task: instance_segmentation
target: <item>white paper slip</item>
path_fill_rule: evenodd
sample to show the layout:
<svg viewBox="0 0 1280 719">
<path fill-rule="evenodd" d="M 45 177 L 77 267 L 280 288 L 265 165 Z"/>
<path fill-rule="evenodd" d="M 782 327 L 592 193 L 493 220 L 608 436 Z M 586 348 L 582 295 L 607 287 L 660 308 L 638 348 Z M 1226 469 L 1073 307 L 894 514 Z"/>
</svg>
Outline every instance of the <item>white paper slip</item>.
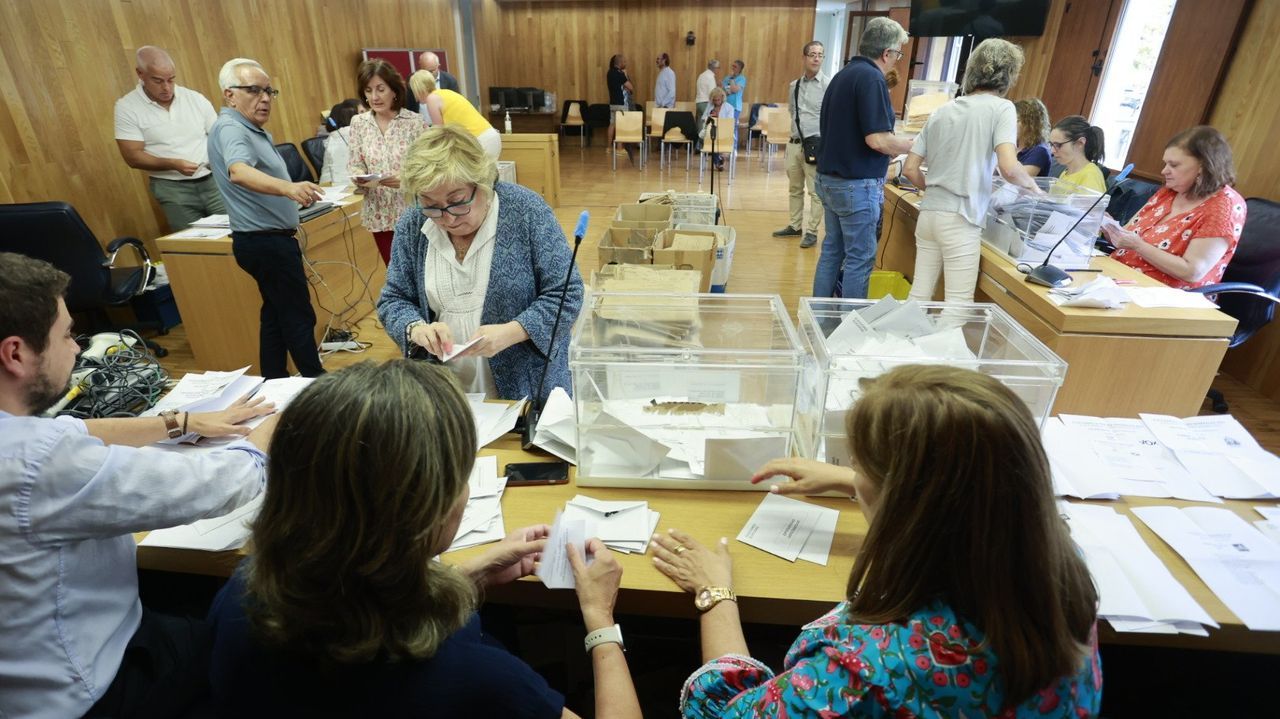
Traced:
<svg viewBox="0 0 1280 719">
<path fill-rule="evenodd" d="M 495 455 L 477 457 L 468 480 L 469 488 L 469 498 L 474 498 L 498 495 L 500 487 L 498 476 L 498 461 Z"/>
<path fill-rule="evenodd" d="M 535 573 L 542 581 L 546 587 L 553 589 L 574 589 L 576 584 L 566 545 L 572 543 L 589 564 L 593 559 L 586 557 L 585 542 L 590 533 L 585 521 L 581 520 L 565 521 L 563 513 L 558 512 L 550 531 L 546 546 Z"/>
<path fill-rule="evenodd" d="M 582 436 L 578 454 L 581 462 L 590 466 L 594 475 L 605 476 L 648 476 L 671 451 L 670 447 L 653 439 L 630 425 L 606 412 L 601 412 L 595 426 L 587 433 Z"/>
<path fill-rule="evenodd" d="M 705 438 L 704 477 L 709 480 L 747 482 L 759 468 L 771 460 L 787 455 L 787 439 L 784 435 L 771 437 L 753 437 L 737 439 Z"/>
<path fill-rule="evenodd" d="M 1255 505 L 1253 508 L 1266 519 L 1273 521 L 1280 522 L 1280 506 L 1265 506 Z"/>
<path fill-rule="evenodd" d="M 502 541 L 506 535 L 504 520 L 501 514 L 491 519 L 487 526 L 472 531 L 462 536 L 456 538 L 447 551 L 454 551 L 484 544 Z"/>
<path fill-rule="evenodd" d="M 1216 309 L 1217 305 L 1211 301 L 1203 294 L 1167 287 L 1130 287 L 1125 289 L 1133 303 L 1143 308 L 1160 308 L 1164 307 Z"/>
<path fill-rule="evenodd" d="M 1231 510 L 1205 507 L 1176 508 L 1175 507 L 1134 507 L 1133 512 L 1187 561 L 1205 583 L 1248 628 L 1255 631 L 1280 631 L 1280 548 Z"/>
<path fill-rule="evenodd" d="M 188 228 L 171 234 L 169 237 L 173 238 L 188 239 L 216 239 L 226 237 L 228 233 L 228 228 L 200 227 L 188 227 Z"/>
<path fill-rule="evenodd" d="M 557 386 L 549 393 L 548 398 L 540 414 L 533 441 L 535 445 L 572 464 L 576 464 L 577 446 L 577 434 L 575 409 L 572 400 L 563 388 Z"/>
<path fill-rule="evenodd" d="M 527 400 L 526 398 L 509 405 L 500 403 L 478 402 L 469 402 L 476 424 L 478 448 L 482 448 L 503 436 L 514 428 Z"/>
<path fill-rule="evenodd" d="M 606 546 L 613 550 L 630 554 L 635 553 L 642 554 L 647 553 L 647 548 L 660 520 L 660 513 L 655 511 L 649 510 L 649 525 L 645 538 L 641 541 L 610 541 L 606 542 Z"/>
<path fill-rule="evenodd" d="M 1105 474 L 1099 465 L 1097 458 L 1082 437 L 1062 423 L 1058 417 L 1050 417 L 1042 427 L 1042 441 L 1049 460 L 1055 496 L 1069 496 L 1085 499 L 1115 499 L 1119 497 L 1118 489 L 1107 482 Z"/>
<path fill-rule="evenodd" d="M 256 517 L 262 503 L 263 493 L 259 495 L 242 506 L 223 516 L 201 520 L 187 525 L 152 531 L 140 542 L 140 546 L 167 547 L 208 551 L 222 551 L 236 549 L 244 545 L 251 533 L 249 526 Z"/>
<path fill-rule="evenodd" d="M 191 223 L 191 227 L 205 227 L 230 228 L 229 214 L 214 214 L 199 219 Z"/>
<path fill-rule="evenodd" d="M 440 356 L 441 362 L 447 362 L 468 349 L 483 339 L 482 335 L 463 343 L 454 343 L 451 350 Z"/>
<path fill-rule="evenodd" d="M 818 523 L 822 513 L 822 507 L 780 495 L 765 494 L 762 501 L 737 537 L 739 541 L 783 558 L 792 562 L 796 561 L 808 538 Z"/>
<path fill-rule="evenodd" d="M 1170 449 L 1185 468 L 1205 489 L 1217 496 L 1226 498 L 1259 499 L 1280 497 L 1280 462 L 1257 446 L 1244 428 L 1233 420 L 1215 425 L 1229 439 L 1229 443 L 1204 432 L 1194 423 L 1167 415 L 1140 414 L 1140 418 L 1152 433 L 1166 448 Z"/>
<path fill-rule="evenodd" d="M 1127 418 L 1103 418 L 1062 414 L 1059 419 L 1078 437 L 1083 440 L 1094 455 L 1093 459 L 1079 458 L 1084 463 L 1097 462 L 1095 469 L 1105 479 L 1107 488 L 1120 494 L 1151 497 L 1171 497 L 1195 501 L 1222 503 L 1219 499 L 1196 482 L 1170 451 L 1162 445 L 1140 420 Z"/>
<path fill-rule="evenodd" d="M 1253 526 L 1266 537 L 1274 543 L 1280 546 L 1280 521 L 1269 520 L 1253 521 Z"/>
<path fill-rule="evenodd" d="M 797 558 L 806 561 L 825 566 L 828 562 L 830 550 L 839 517 L 839 510 L 823 507 L 817 507 L 820 511 L 813 529 L 806 540 Z"/>
<path fill-rule="evenodd" d="M 604 501 L 578 494 L 567 503 L 563 512 L 564 521 L 580 520 L 589 524 L 594 523 L 595 529 L 594 535 L 605 542 L 616 541 L 643 542 L 649 535 L 649 510 L 647 501 Z"/>
<path fill-rule="evenodd" d="M 274 404 L 276 413 L 283 411 L 296 396 L 312 382 L 315 378 L 301 377 L 288 377 L 269 380 L 262 383 L 254 394 L 254 398 L 261 397 L 267 402 Z M 244 425 L 253 428 L 265 422 L 269 414 L 243 422 Z"/>
</svg>

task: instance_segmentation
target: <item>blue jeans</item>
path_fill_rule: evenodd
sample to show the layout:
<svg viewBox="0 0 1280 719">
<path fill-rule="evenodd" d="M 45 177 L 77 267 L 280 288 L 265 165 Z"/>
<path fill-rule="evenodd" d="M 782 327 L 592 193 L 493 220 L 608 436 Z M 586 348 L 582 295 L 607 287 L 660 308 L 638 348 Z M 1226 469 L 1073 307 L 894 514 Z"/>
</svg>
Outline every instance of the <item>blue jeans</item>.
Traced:
<svg viewBox="0 0 1280 719">
<path fill-rule="evenodd" d="M 832 297 L 843 266 L 842 298 L 866 298 L 877 245 L 876 229 L 880 218 L 883 200 L 883 178 L 850 180 L 818 173 L 817 183 L 823 206 L 826 231 L 813 283 L 813 296 L 819 298 Z"/>
</svg>

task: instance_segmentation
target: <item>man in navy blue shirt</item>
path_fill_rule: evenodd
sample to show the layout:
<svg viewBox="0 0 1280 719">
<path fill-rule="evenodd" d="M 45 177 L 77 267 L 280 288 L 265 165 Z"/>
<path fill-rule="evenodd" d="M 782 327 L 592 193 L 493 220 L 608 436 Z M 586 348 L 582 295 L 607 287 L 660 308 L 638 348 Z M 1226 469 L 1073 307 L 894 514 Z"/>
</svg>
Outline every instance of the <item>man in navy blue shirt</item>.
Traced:
<svg viewBox="0 0 1280 719">
<path fill-rule="evenodd" d="M 866 298 L 877 243 L 876 232 L 883 200 L 883 183 L 890 157 L 909 152 L 912 141 L 893 135 L 895 117 L 884 76 L 902 57 L 901 47 L 909 37 L 900 24 L 884 16 L 871 19 L 860 39 L 859 54 L 831 79 L 821 106 L 820 133 L 823 140 L 817 166 L 819 191 L 823 202 L 826 233 L 814 279 L 813 296 L 832 297 L 843 266 L 843 298 Z"/>
</svg>

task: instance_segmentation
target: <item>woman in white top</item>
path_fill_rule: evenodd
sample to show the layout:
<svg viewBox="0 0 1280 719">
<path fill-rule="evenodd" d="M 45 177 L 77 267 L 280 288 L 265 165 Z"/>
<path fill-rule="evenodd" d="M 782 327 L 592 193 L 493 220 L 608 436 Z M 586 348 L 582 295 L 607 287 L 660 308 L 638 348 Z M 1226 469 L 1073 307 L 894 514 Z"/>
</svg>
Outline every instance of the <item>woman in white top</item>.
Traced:
<svg viewBox="0 0 1280 719">
<path fill-rule="evenodd" d="M 1021 48 L 1001 39 L 988 39 L 979 44 L 968 58 L 964 78 L 963 96 L 939 108 L 930 116 L 911 150 L 902 173 L 920 189 L 926 189 L 926 177 L 920 167 L 928 165 L 927 189 L 921 202 L 916 234 L 917 252 L 910 299 L 932 301 L 938 276 L 943 273 L 946 302 L 973 302 L 978 273 L 981 234 L 992 192 L 992 175 L 997 166 L 1004 179 L 1037 193 L 1036 184 L 1017 159 L 1017 115 L 1013 103 L 1004 98 L 1008 90 L 1016 81 L 1024 60 Z"/>
<path fill-rule="evenodd" d="M 699 119 L 699 133 L 703 148 L 711 148 L 711 136 L 707 120 L 712 117 L 735 119 L 736 115 L 734 108 L 725 101 L 727 96 L 722 88 L 716 87 L 709 92 L 709 103 Z M 716 136 L 716 150 L 724 147 L 731 148 L 736 145 L 736 125 L 735 123 L 734 135 L 728 138 Z M 724 153 L 716 153 L 713 159 L 717 170 L 724 170 Z"/>
<path fill-rule="evenodd" d="M 348 163 L 350 155 L 350 122 L 358 111 L 358 104 L 349 100 L 333 105 L 326 121 L 326 126 L 330 131 L 325 143 L 324 156 L 319 183 L 337 186 L 350 184 L 350 176 L 348 170 Z"/>
</svg>

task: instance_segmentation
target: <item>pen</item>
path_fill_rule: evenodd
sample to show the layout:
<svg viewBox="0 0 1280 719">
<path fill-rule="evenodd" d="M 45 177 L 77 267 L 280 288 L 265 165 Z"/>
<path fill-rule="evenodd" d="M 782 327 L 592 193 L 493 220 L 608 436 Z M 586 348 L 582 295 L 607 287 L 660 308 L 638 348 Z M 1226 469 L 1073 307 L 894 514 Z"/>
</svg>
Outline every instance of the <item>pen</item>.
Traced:
<svg viewBox="0 0 1280 719">
<path fill-rule="evenodd" d="M 1076 270 L 1069 270 L 1069 272 L 1087 272 L 1100 273 L 1104 271 L 1100 269 L 1078 269 Z"/>
<path fill-rule="evenodd" d="M 616 510 L 612 511 L 608 511 L 604 512 L 604 517 L 609 518 L 616 515 L 620 513 L 621 510 Z"/>
</svg>

